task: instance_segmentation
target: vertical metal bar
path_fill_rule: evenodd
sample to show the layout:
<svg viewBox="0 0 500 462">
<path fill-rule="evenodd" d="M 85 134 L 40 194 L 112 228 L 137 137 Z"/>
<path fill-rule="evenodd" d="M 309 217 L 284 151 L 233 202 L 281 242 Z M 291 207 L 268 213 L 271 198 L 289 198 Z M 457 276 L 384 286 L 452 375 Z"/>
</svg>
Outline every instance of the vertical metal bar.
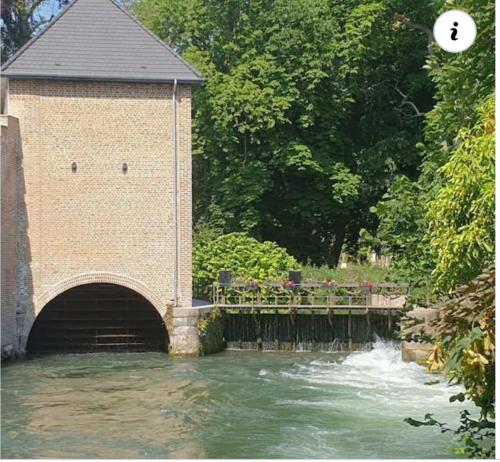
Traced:
<svg viewBox="0 0 500 462">
<path fill-rule="evenodd" d="M 351 310 L 349 310 L 348 315 L 348 345 L 349 351 L 352 351 L 352 315 Z"/>
<path fill-rule="evenodd" d="M 366 318 L 366 340 L 369 342 L 371 342 L 372 338 L 371 319 L 370 313 L 370 309 L 368 308 L 367 307 Z"/>
</svg>

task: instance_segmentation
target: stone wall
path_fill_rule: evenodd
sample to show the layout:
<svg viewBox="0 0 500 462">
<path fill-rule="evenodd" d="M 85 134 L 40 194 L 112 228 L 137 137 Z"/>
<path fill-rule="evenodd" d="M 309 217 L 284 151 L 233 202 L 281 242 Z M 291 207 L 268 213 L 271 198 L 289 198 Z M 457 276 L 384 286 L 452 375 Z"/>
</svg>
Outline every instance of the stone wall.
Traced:
<svg viewBox="0 0 500 462">
<path fill-rule="evenodd" d="M 20 168 L 25 189 L 22 200 L 26 213 L 18 217 L 18 236 L 26 236 L 19 244 L 20 263 L 17 274 L 19 299 L 21 347 L 25 345 L 34 318 L 51 298 L 73 285 L 89 282 L 121 282 L 143 289 L 142 294 L 153 303 L 162 316 L 166 316 L 167 306 L 174 299 L 174 270 L 175 244 L 178 240 L 179 266 L 179 307 L 184 308 L 191 306 L 191 88 L 183 85 L 177 87 L 178 190 L 174 186 L 172 85 L 160 84 L 27 80 L 10 80 L 9 85 L 9 113 L 19 119 L 22 140 L 23 158 Z M 174 201 L 178 201 L 178 237 L 174 230 Z"/>
<path fill-rule="evenodd" d="M 12 117 L 0 115 L 1 135 L 1 238 L 1 350 L 2 358 L 15 354 L 17 342 L 16 333 L 16 290 L 17 256 L 16 224 L 17 212 L 17 174 L 18 164 L 21 154 L 20 149 L 18 120 Z"/>
<path fill-rule="evenodd" d="M 419 336 L 426 335 L 430 336 L 434 335 L 434 330 L 430 323 L 439 317 L 439 310 L 432 308 L 415 308 L 406 314 L 407 319 L 402 325 L 402 333 L 403 337 L 411 337 L 415 335 Z M 415 362 L 422 365 L 427 365 L 427 361 L 434 347 L 432 343 L 411 341 L 402 341 L 401 347 L 402 357 L 403 361 L 410 362 Z"/>
</svg>

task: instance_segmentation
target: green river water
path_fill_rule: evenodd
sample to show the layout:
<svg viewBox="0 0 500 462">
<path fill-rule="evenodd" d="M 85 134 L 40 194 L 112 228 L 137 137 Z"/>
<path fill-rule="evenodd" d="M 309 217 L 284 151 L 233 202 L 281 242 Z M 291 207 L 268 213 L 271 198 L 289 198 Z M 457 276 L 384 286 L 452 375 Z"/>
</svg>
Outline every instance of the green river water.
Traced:
<svg viewBox="0 0 500 462">
<path fill-rule="evenodd" d="M 162 353 L 71 355 L 57 355 L 12 362 L 2 368 L 2 458 L 367 458 L 448 458 L 452 436 L 428 427 L 414 428 L 402 421 L 406 417 L 421 418 L 429 411 L 442 421 L 454 424 L 464 403 L 448 403 L 449 395 L 459 390 L 447 386 L 443 378 L 428 375 L 420 366 L 401 362 L 399 351 L 389 344 L 377 343 L 373 350 L 348 354 L 226 352 L 201 358 L 173 359 Z"/>
</svg>

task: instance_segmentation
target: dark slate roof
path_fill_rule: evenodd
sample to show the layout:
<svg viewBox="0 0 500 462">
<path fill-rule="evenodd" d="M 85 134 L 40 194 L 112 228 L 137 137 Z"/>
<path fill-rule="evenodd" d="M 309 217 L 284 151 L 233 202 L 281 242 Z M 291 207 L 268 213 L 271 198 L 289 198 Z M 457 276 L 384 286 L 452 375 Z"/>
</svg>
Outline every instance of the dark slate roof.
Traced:
<svg viewBox="0 0 500 462">
<path fill-rule="evenodd" d="M 30 41 L 2 66 L 2 75 L 11 79 L 20 78 L 87 80 L 112 80 L 136 82 L 173 82 L 175 78 L 180 83 L 200 84 L 204 80 L 198 72 L 142 25 L 124 9 L 112 0 L 75 0 L 68 6 L 48 25 L 44 31 Z"/>
</svg>

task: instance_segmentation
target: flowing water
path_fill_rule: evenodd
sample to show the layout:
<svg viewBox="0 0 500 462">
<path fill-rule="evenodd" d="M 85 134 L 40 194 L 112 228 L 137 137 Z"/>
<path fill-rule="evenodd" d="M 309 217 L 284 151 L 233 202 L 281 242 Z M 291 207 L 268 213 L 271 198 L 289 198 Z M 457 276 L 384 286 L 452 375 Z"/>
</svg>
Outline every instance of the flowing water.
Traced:
<svg viewBox="0 0 500 462">
<path fill-rule="evenodd" d="M 146 353 L 49 356 L 14 362 L 2 368 L 2 458 L 359 458 L 450 458 L 449 448 L 453 437 L 430 427 L 413 428 L 402 420 L 406 417 L 421 418 L 429 411 L 442 421 L 455 425 L 460 408 L 468 405 L 448 402 L 448 397 L 459 389 L 448 387 L 442 378 L 428 375 L 420 366 L 401 362 L 399 351 L 389 344 L 376 343 L 373 350 L 348 354 L 227 352 L 202 358 L 174 359 L 160 353 Z"/>
</svg>

